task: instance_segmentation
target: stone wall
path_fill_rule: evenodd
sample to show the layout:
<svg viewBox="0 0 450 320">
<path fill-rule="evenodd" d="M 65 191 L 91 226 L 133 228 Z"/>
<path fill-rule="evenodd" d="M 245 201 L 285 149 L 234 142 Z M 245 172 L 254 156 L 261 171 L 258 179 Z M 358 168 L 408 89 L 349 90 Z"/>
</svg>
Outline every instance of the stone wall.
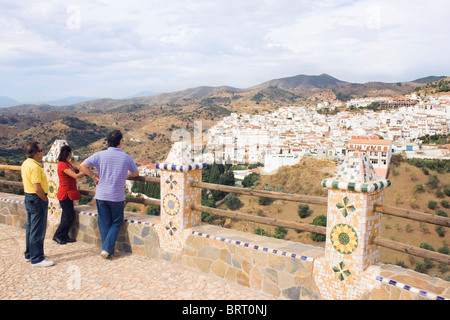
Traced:
<svg viewBox="0 0 450 320">
<path fill-rule="evenodd" d="M 231 282 L 270 294 L 276 298 L 284 298 L 298 300 L 315 299 L 323 299 L 313 274 L 315 265 L 325 254 L 323 248 L 284 240 L 265 237 L 209 225 L 198 226 L 188 229 L 189 234 L 181 251 L 174 253 L 162 249 L 156 227 L 160 224 L 160 217 L 138 215 L 126 212 L 125 219 L 119 234 L 116 250 L 137 254 L 153 259 L 163 259 L 204 273 L 208 273 Z M 370 267 L 376 270 L 375 284 L 364 293 L 361 299 L 372 300 L 450 299 L 450 283 L 439 278 L 435 278 L 395 266 L 378 264 Z M 70 233 L 78 240 L 97 245 L 100 249 L 101 243 L 98 228 L 96 210 L 90 206 L 76 206 L 78 215 Z M 25 229 L 26 213 L 22 196 L 0 193 L 0 223 L 11 225 Z M 54 231 L 48 229 L 47 234 Z"/>
</svg>

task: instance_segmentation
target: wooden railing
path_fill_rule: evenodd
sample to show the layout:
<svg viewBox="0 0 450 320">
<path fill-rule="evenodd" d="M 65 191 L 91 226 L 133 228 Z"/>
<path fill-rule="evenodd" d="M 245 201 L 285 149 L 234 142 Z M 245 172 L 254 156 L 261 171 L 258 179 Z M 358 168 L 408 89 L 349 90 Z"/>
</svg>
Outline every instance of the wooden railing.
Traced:
<svg viewBox="0 0 450 320">
<path fill-rule="evenodd" d="M 289 194 L 260 190 L 221 185 L 194 181 L 190 183 L 192 187 L 253 196 L 274 199 L 327 206 L 328 202 L 326 197 L 311 196 L 294 194 Z M 296 230 L 316 233 L 326 235 L 326 229 L 325 227 L 264 217 L 250 215 L 241 212 L 225 210 L 198 205 L 192 205 L 192 209 L 224 217 L 259 223 L 273 226 L 277 226 Z M 370 241 L 379 246 L 427 259 L 450 265 L 450 255 L 443 254 L 387 239 L 379 237 L 374 237 Z M 416 221 L 423 222 L 446 227 L 450 227 L 450 218 L 432 215 L 420 212 L 388 206 L 376 204 L 374 210 L 380 213 L 400 217 Z M 161 205 L 160 199 L 147 199 L 127 197 L 125 202 L 139 203 L 147 205 Z M 128 177 L 127 180 L 155 183 L 160 183 L 160 178 L 154 177 L 144 177 L 140 176 L 135 178 Z M 0 180 L 0 184 L 16 186 L 23 186 L 22 182 Z M 14 166 L 0 165 L 0 169 L 15 170 L 20 170 L 20 166 Z M 81 194 L 93 196 L 96 192 L 85 190 L 80 190 Z"/>
</svg>

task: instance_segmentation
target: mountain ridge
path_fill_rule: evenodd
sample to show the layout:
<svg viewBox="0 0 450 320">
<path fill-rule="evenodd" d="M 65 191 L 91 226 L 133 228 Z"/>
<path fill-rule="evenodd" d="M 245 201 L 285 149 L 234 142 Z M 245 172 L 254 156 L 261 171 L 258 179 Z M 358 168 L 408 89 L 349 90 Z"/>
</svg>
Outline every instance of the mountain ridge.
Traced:
<svg viewBox="0 0 450 320">
<path fill-rule="evenodd" d="M 348 82 L 337 79 L 325 73 L 320 75 L 299 75 L 270 80 L 259 85 L 250 88 L 253 89 L 262 89 L 270 87 L 278 87 L 282 89 L 293 90 L 318 89 L 322 89 L 326 88 L 335 87 L 348 84 Z"/>
<path fill-rule="evenodd" d="M 155 95 L 134 97 L 121 99 L 101 98 L 70 97 L 70 99 L 83 99 L 85 100 L 74 104 L 65 105 L 61 104 L 67 98 L 56 100 L 58 106 L 51 105 L 50 103 L 38 104 L 23 104 L 0 109 L 0 115 L 41 113 L 57 111 L 62 112 L 75 112 L 98 109 L 105 110 L 125 105 L 138 104 L 170 104 L 182 99 L 199 99 L 222 91 L 234 93 L 263 90 L 272 87 L 277 87 L 284 90 L 288 90 L 303 94 L 309 95 L 316 92 L 329 89 L 338 91 L 347 96 L 351 95 L 355 96 L 374 95 L 385 92 L 389 95 L 400 95 L 413 91 L 416 87 L 425 85 L 430 82 L 444 78 L 444 76 L 429 76 L 410 81 L 391 83 L 379 82 L 353 83 L 340 80 L 324 73 L 320 75 L 307 75 L 303 74 L 270 80 L 254 86 L 244 89 L 228 86 L 200 86 L 172 92 L 156 94 Z"/>
<path fill-rule="evenodd" d="M 0 96 L 0 108 L 6 108 L 14 106 L 18 104 L 20 104 L 21 103 L 12 98 L 5 96 Z"/>
</svg>

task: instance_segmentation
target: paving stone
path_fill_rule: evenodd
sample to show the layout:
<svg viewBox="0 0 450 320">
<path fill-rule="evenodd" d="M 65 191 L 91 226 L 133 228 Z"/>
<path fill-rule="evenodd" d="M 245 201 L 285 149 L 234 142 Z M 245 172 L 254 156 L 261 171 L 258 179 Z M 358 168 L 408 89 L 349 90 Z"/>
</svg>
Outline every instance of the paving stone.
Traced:
<svg viewBox="0 0 450 320">
<path fill-rule="evenodd" d="M 99 256 L 100 250 L 95 244 L 91 244 L 80 241 L 64 245 L 60 245 L 51 240 L 51 235 L 47 234 L 44 244 L 45 257 L 55 262 L 55 266 L 43 268 L 34 268 L 22 258 L 25 246 L 25 230 L 16 227 L 0 224 L 0 300 L 18 299 L 23 300 L 131 300 L 143 299 L 150 300 L 221 300 L 225 298 L 233 300 L 273 300 L 274 297 L 234 283 L 230 283 L 211 274 L 204 274 L 164 260 L 151 259 L 141 256 L 121 252 L 117 253 L 110 259 L 105 260 Z M 243 274 L 237 275 L 233 274 L 229 276 L 242 278 L 243 283 L 249 281 Z"/>
</svg>

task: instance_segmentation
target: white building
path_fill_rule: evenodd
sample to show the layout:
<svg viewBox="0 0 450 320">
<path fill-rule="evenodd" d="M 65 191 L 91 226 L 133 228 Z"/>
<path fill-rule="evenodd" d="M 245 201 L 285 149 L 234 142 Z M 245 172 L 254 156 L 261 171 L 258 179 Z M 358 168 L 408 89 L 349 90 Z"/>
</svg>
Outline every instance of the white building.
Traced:
<svg viewBox="0 0 450 320">
<path fill-rule="evenodd" d="M 285 166 L 290 166 L 295 165 L 299 163 L 303 156 L 298 153 L 294 153 L 296 154 L 269 154 L 265 155 L 264 162 L 264 168 L 262 172 L 264 174 L 271 174 L 276 173 L 276 172 L 280 167 Z"/>
</svg>

